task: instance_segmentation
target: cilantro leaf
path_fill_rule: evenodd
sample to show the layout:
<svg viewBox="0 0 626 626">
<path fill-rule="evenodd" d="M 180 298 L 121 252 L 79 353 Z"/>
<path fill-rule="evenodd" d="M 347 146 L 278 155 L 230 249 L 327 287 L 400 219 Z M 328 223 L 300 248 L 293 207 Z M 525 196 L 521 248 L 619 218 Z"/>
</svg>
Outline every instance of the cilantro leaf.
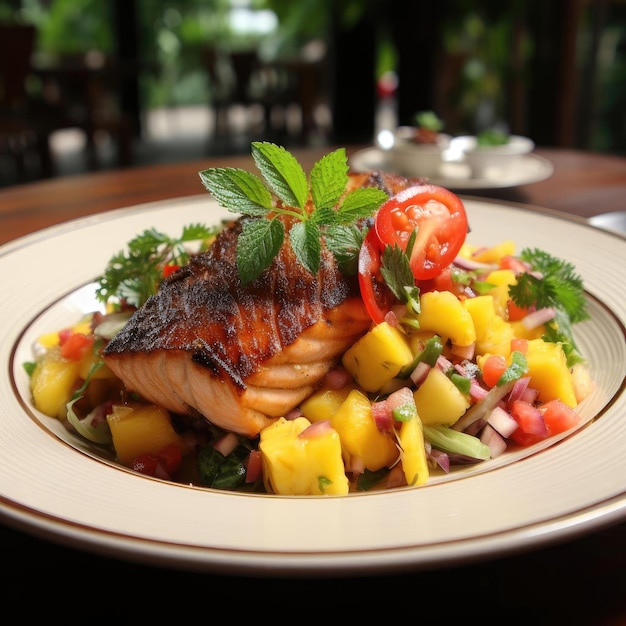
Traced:
<svg viewBox="0 0 626 626">
<path fill-rule="evenodd" d="M 572 322 L 575 323 L 589 318 L 582 280 L 571 263 L 554 257 L 542 250 L 526 248 L 521 252 L 520 258 L 529 263 L 533 271 L 539 273 L 540 277 L 527 273 L 519 276 L 517 284 L 510 287 L 510 295 L 518 306 L 526 307 L 534 304 L 538 308 L 555 307 L 564 311 Z"/>
</svg>

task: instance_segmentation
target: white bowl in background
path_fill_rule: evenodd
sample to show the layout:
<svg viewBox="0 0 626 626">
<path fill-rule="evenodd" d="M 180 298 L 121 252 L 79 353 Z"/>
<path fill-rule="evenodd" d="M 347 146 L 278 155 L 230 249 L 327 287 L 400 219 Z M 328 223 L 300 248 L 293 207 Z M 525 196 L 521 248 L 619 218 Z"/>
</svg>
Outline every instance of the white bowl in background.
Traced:
<svg viewBox="0 0 626 626">
<path fill-rule="evenodd" d="M 534 150 L 535 143 L 529 138 L 512 134 L 506 144 L 486 146 L 479 146 L 476 136 L 459 136 L 450 141 L 450 151 L 464 160 L 469 165 L 472 178 L 478 178 L 491 179 L 508 172 L 518 163 L 520 158 Z"/>
<path fill-rule="evenodd" d="M 437 177 L 444 160 L 443 155 L 450 145 L 451 137 L 443 133 L 437 133 L 437 143 L 418 143 L 412 140 L 416 129 L 411 126 L 401 126 L 394 130 L 393 144 L 387 152 L 387 162 L 392 169 L 402 175 L 413 177 Z"/>
</svg>

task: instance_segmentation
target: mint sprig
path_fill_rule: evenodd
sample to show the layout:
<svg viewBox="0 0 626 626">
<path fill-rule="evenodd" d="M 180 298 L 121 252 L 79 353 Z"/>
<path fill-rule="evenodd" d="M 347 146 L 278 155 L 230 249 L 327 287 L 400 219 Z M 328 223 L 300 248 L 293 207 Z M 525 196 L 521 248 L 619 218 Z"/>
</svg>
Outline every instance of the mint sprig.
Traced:
<svg viewBox="0 0 626 626">
<path fill-rule="evenodd" d="M 362 239 L 353 230 L 358 220 L 372 216 L 387 198 L 386 192 L 376 188 L 359 188 L 346 193 L 348 178 L 348 165 L 345 149 L 341 148 L 326 155 L 315 163 L 308 179 L 302 167 L 294 156 L 284 148 L 268 142 L 252 142 L 252 157 L 263 178 L 238 168 L 210 168 L 199 172 L 202 183 L 220 205 L 230 211 L 245 216 L 237 248 L 237 267 L 240 280 L 244 284 L 253 280 L 269 267 L 282 246 L 286 235 L 299 263 L 314 275 L 319 270 L 323 244 L 327 246 L 335 256 L 342 271 L 353 271 Z M 277 219 L 281 215 L 293 218 L 294 222 L 286 234 L 284 221 Z"/>
</svg>

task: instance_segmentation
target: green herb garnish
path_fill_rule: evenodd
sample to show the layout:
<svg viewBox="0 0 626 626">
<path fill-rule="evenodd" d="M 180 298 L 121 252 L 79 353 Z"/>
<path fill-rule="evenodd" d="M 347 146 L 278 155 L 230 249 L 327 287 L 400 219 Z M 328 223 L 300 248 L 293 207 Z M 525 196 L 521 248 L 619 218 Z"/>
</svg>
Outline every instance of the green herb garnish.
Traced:
<svg viewBox="0 0 626 626">
<path fill-rule="evenodd" d="M 311 273 L 316 274 L 320 266 L 323 241 L 336 258 L 341 268 L 354 271 L 362 237 L 355 229 L 355 221 L 371 216 L 387 198 L 387 194 L 378 188 L 359 188 L 346 194 L 348 167 L 345 149 L 341 148 L 322 157 L 313 167 L 309 180 L 295 157 L 284 148 L 268 142 L 252 142 L 252 156 L 264 180 L 247 171 L 236 168 L 211 168 L 198 172 L 203 184 L 221 206 L 232 212 L 239 213 L 248 218 L 243 221 L 237 249 L 237 267 L 240 280 L 245 284 L 255 279 L 270 265 L 282 246 L 285 236 L 285 223 L 277 217 L 282 216 L 293 218 L 288 234 L 289 241 L 298 261 Z"/>
<path fill-rule="evenodd" d="M 546 324 L 546 333 L 543 340 L 555 343 L 561 343 L 570 366 L 584 360 L 577 350 L 572 331 L 572 325 L 589 318 L 582 279 L 571 263 L 554 257 L 542 250 L 526 248 L 521 251 L 520 258 L 530 264 L 533 273 L 525 273 L 518 276 L 517 283 L 509 287 L 509 294 L 516 305 L 522 307 L 534 306 L 538 309 L 554 306 L 556 312 L 555 318 Z"/>
<path fill-rule="evenodd" d="M 415 123 L 417 127 L 436 132 L 442 131 L 444 125 L 443 121 L 432 111 L 421 111 L 415 114 Z"/>
<path fill-rule="evenodd" d="M 156 293 L 164 276 L 163 272 L 166 265 L 183 266 L 189 261 L 191 254 L 187 246 L 194 242 L 198 242 L 198 251 L 204 249 L 219 230 L 219 227 L 210 227 L 200 224 L 191 224 L 184 227 L 180 238 L 173 238 L 153 228 L 145 231 L 131 240 L 127 245 L 127 250 L 118 252 L 110 259 L 104 274 L 96 279 L 97 284 L 96 295 L 97 299 L 105 304 L 114 298 L 127 301 L 130 305 L 141 306 L 152 295 Z"/>
</svg>

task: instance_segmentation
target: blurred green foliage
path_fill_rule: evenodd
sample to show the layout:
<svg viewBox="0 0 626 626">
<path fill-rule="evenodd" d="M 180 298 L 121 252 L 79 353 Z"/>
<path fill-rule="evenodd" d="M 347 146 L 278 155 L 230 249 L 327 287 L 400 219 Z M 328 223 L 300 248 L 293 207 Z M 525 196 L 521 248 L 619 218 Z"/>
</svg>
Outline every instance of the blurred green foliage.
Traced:
<svg viewBox="0 0 626 626">
<path fill-rule="evenodd" d="M 126 0 L 135 3 L 139 31 L 138 38 L 140 61 L 155 69 L 141 76 L 141 98 L 144 108 L 204 103 L 209 98 L 206 72 L 201 60 L 201 49 L 211 44 L 226 49 L 255 49 L 265 58 L 295 54 L 307 41 L 318 38 L 328 42 L 332 18 L 348 29 L 368 12 L 374 12 L 380 25 L 376 74 L 380 76 L 394 68 L 396 59 L 393 40 L 389 36 L 386 0 L 248 0 L 248 9 L 255 11 L 272 11 L 276 18 L 277 28 L 267 33 L 236 29 L 232 20 L 233 9 L 247 3 L 227 0 Z M 533 77 L 525 73 L 538 45 L 527 33 L 517 40 L 518 67 L 510 64 L 515 18 L 540 0 L 448 0 L 442 26 L 443 48 L 440 52 L 455 73 L 448 81 L 447 104 L 457 119 L 446 119 L 446 127 L 451 130 L 477 132 L 507 119 L 511 80 L 519 80 L 531 85 Z M 0 20 L 16 19 L 36 24 L 39 30 L 38 55 L 79 54 L 95 49 L 108 55 L 115 52 L 114 3 L 109 0 L 0 0 Z M 590 148 L 611 151 L 626 151 L 626 123 L 623 112 L 626 108 L 626 2 L 611 2 L 611 18 L 603 31 L 591 136 L 580 141 Z M 585 40 L 591 28 L 587 25 L 580 47 L 580 66 L 585 66 Z"/>
</svg>

